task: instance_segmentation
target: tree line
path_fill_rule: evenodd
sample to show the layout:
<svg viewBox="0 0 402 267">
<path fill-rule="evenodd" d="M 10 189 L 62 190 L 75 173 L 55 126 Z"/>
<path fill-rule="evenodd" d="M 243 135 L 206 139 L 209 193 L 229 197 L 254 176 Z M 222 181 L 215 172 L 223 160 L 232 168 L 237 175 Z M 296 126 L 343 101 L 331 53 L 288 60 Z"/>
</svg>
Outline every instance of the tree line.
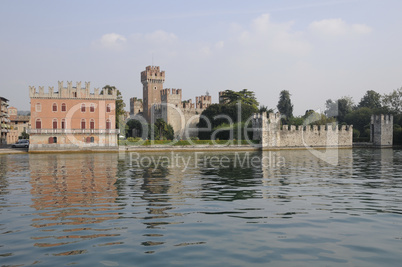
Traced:
<svg viewBox="0 0 402 267">
<path fill-rule="evenodd" d="M 368 90 L 356 105 L 351 97 L 345 96 L 338 99 L 328 99 L 325 104 L 326 108 L 322 113 L 317 112 L 312 109 L 306 110 L 304 115 L 300 116 L 293 116 L 293 109 L 294 107 L 291 100 L 291 93 L 287 90 L 282 90 L 279 95 L 278 103 L 275 108 L 269 108 L 263 105 L 260 106 L 253 91 L 246 89 L 238 91 L 226 90 L 221 97 L 223 101 L 218 104 L 212 104 L 202 112 L 200 121 L 197 126 L 199 130 L 198 138 L 202 140 L 211 139 L 211 138 L 224 140 L 235 139 L 245 139 L 244 132 L 244 128 L 251 128 L 251 121 L 248 119 L 255 113 L 268 112 L 280 112 L 282 116 L 282 124 L 293 125 L 324 125 L 328 123 L 334 123 L 350 125 L 354 125 L 353 135 L 354 141 L 368 141 L 370 136 L 370 125 L 371 115 L 376 114 L 392 114 L 394 117 L 394 144 L 402 144 L 402 87 L 392 91 L 391 93 L 382 95 L 374 90 Z M 160 119 L 151 125 L 147 125 L 149 134 L 152 132 L 155 139 L 174 139 L 174 132 L 172 126 Z M 125 105 L 122 98 L 120 91 L 117 92 L 118 97 L 116 101 L 116 127 L 120 124 L 119 119 L 124 112 Z M 140 131 L 140 121 L 129 121 L 125 127 L 129 136 L 131 136 L 131 132 L 136 129 Z M 114 88 L 114 86 L 105 85 L 104 89 Z M 249 139 L 253 133 L 246 130 Z M 141 136 L 141 132 L 137 132 L 137 136 Z M 147 138 L 152 138 L 150 134 Z"/>
<path fill-rule="evenodd" d="M 402 88 L 398 88 L 390 93 L 382 95 L 374 90 L 368 90 L 356 105 L 351 97 L 345 96 L 335 100 L 329 99 L 325 102 L 326 110 L 322 113 L 317 113 L 312 110 L 307 110 L 304 116 L 297 117 L 293 116 L 293 105 L 291 104 L 290 93 L 285 90 L 280 93 L 280 98 L 277 107 L 279 112 L 284 115 L 283 123 L 298 125 L 305 124 L 305 120 L 315 116 L 310 124 L 320 125 L 337 121 L 340 124 L 353 125 L 353 135 L 354 141 L 369 141 L 370 135 L 370 129 L 371 115 L 376 114 L 392 114 L 394 117 L 394 144 L 402 144 Z"/>
</svg>

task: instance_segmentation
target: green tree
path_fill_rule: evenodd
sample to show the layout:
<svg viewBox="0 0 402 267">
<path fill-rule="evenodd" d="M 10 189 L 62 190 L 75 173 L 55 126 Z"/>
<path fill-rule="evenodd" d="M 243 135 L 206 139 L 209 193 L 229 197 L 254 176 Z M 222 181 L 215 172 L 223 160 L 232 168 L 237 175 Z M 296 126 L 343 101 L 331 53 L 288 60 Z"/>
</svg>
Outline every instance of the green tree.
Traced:
<svg viewBox="0 0 402 267">
<path fill-rule="evenodd" d="M 335 118 L 328 117 L 324 114 L 323 113 L 319 113 L 313 110 L 306 110 L 305 114 L 306 115 L 302 116 L 303 120 L 303 125 L 325 125 L 329 123 L 333 123 L 336 122 Z"/>
<path fill-rule="evenodd" d="M 115 111 L 116 117 L 116 128 L 120 128 L 119 126 L 121 122 L 123 122 L 125 111 L 124 109 L 126 105 L 125 104 L 121 93 L 118 89 L 116 93 L 117 94 L 117 98 L 115 103 L 116 109 L 116 113 Z M 116 87 L 114 86 L 106 85 L 102 88 L 105 92 L 106 90 L 108 94 L 111 94 L 112 89 L 116 89 Z M 103 91 L 100 93 L 103 94 Z"/>
<path fill-rule="evenodd" d="M 228 130 L 225 134 L 224 132 L 216 136 L 217 138 L 226 140 L 230 137 L 229 132 L 234 126 L 228 125 L 232 122 L 233 124 L 240 123 L 241 127 L 246 127 L 246 125 L 241 123 L 247 121 L 253 114 L 258 112 L 257 106 L 243 103 L 236 104 L 212 104 L 206 109 L 202 112 L 200 121 L 197 126 L 199 129 L 198 135 L 199 139 L 204 140 L 210 139 L 212 134 L 213 130 L 225 128 Z M 240 135 L 240 132 L 239 135 L 235 135 L 234 138 L 238 140 L 245 137 Z M 212 131 L 204 130 L 209 126 L 208 122 L 210 122 Z"/>
<path fill-rule="evenodd" d="M 278 110 L 281 114 L 286 116 L 287 119 L 289 119 L 293 117 L 293 105 L 291 102 L 290 95 L 289 91 L 285 90 L 284 90 L 280 92 L 280 97 L 277 106 Z"/>
<path fill-rule="evenodd" d="M 395 90 L 391 93 L 389 94 L 385 94 L 382 101 L 384 106 L 391 112 L 395 114 L 401 114 L 402 110 L 402 87 Z"/>
<path fill-rule="evenodd" d="M 330 99 L 326 101 L 326 108 L 325 115 L 328 117 L 335 117 L 341 124 L 341 122 L 345 122 L 345 118 L 348 113 L 352 112 L 354 106 L 353 101 L 351 97 L 350 97 L 345 96 L 341 98 L 335 101 L 334 101 Z"/>
<path fill-rule="evenodd" d="M 371 115 L 373 114 L 373 110 L 367 107 L 363 107 L 355 110 L 349 113 L 345 116 L 345 122 L 350 125 L 353 125 L 353 128 L 358 130 L 360 132 L 360 136 L 365 137 L 367 137 L 366 134 L 367 131 L 364 131 L 370 127 Z"/>
<path fill-rule="evenodd" d="M 140 137 L 144 139 L 148 138 L 148 134 L 145 136 L 143 136 L 144 132 L 144 130 L 149 128 L 149 127 L 148 123 L 142 123 L 138 120 L 134 119 L 132 119 L 128 121 L 126 125 L 127 125 L 127 137 Z M 146 131 L 145 132 L 146 134 Z"/>
<path fill-rule="evenodd" d="M 268 109 L 268 107 L 263 105 L 261 105 L 259 109 L 259 113 L 265 112 L 270 113 L 274 113 L 274 111 L 271 107 L 271 109 Z"/>
<path fill-rule="evenodd" d="M 226 104 L 234 104 L 240 102 L 243 104 L 246 104 L 258 107 L 259 104 L 257 100 L 253 91 L 249 91 L 248 89 L 244 89 L 242 90 L 237 92 L 232 90 L 225 90 L 223 96 L 224 99 Z"/>
<path fill-rule="evenodd" d="M 381 95 L 378 93 L 372 90 L 368 90 L 361 100 L 360 101 L 358 105 L 358 108 L 366 107 L 372 109 L 378 109 L 382 108 L 381 99 Z"/>
<path fill-rule="evenodd" d="M 24 131 L 25 132 L 22 132 L 20 137 L 18 138 L 21 139 L 29 139 L 29 134 Z"/>
<path fill-rule="evenodd" d="M 153 126 L 155 135 L 154 134 L 155 140 L 159 139 L 160 140 L 169 139 L 167 140 L 172 140 L 174 137 L 174 132 L 173 127 L 169 124 L 166 123 L 163 119 L 159 118 L 160 119 L 157 119 Z"/>
</svg>

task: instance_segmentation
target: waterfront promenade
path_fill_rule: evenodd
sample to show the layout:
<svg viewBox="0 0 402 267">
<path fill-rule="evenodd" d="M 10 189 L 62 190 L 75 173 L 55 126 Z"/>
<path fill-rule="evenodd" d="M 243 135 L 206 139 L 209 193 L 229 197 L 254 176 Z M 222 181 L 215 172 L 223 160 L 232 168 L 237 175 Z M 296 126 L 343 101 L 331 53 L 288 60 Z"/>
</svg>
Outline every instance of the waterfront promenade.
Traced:
<svg viewBox="0 0 402 267">
<path fill-rule="evenodd" d="M 23 154 L 28 153 L 28 148 L 11 148 L 11 145 L 7 145 L 5 146 L 0 146 L 0 155 L 3 154 Z"/>
</svg>

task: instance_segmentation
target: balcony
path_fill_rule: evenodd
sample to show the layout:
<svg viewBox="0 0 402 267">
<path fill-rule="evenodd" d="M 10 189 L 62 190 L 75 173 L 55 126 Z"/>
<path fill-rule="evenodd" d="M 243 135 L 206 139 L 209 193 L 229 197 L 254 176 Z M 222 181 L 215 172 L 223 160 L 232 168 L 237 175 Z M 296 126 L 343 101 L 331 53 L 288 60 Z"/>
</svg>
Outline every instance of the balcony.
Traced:
<svg viewBox="0 0 402 267">
<path fill-rule="evenodd" d="M 119 134 L 121 130 L 117 129 L 112 129 L 106 130 L 108 129 L 28 129 L 27 133 L 32 134 Z"/>
</svg>

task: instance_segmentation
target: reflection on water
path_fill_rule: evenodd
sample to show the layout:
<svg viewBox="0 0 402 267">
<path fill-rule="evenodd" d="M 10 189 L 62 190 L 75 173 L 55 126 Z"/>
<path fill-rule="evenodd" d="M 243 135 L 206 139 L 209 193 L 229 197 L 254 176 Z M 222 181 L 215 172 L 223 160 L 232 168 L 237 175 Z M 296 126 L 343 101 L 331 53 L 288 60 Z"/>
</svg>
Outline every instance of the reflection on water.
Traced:
<svg viewBox="0 0 402 267">
<path fill-rule="evenodd" d="M 53 247 L 73 243 L 77 243 L 79 239 L 89 239 L 110 236 L 102 229 L 95 229 L 90 225 L 100 223 L 107 220 L 117 219 L 118 214 L 114 203 L 117 196 L 115 185 L 117 169 L 116 155 L 112 154 L 92 155 L 63 155 L 59 154 L 55 155 L 46 154 L 30 158 L 31 189 L 32 203 L 31 207 L 38 211 L 37 217 L 32 220 L 31 226 L 42 229 L 40 236 L 30 237 L 36 241 L 35 246 L 42 247 Z M 54 255 L 68 255 L 87 252 L 85 250 L 76 250 L 58 253 Z M 63 228 L 62 234 L 59 230 L 59 226 Z M 95 231 L 88 234 L 88 230 Z"/>
<path fill-rule="evenodd" d="M 387 150 L 343 149 L 323 152 L 326 158 L 319 159 L 308 152 L 300 150 L 229 153 L 211 152 L 186 153 L 98 154 L 60 154 L 0 155 L 0 260 L 3 265 L 23 265 L 57 266 L 62 265 L 133 266 L 187 265 L 191 264 L 208 266 L 222 263 L 232 266 L 257 265 L 265 266 L 269 263 L 276 265 L 350 265 L 375 266 L 380 264 L 397 265 L 401 261 L 402 221 L 402 150 Z"/>
</svg>

